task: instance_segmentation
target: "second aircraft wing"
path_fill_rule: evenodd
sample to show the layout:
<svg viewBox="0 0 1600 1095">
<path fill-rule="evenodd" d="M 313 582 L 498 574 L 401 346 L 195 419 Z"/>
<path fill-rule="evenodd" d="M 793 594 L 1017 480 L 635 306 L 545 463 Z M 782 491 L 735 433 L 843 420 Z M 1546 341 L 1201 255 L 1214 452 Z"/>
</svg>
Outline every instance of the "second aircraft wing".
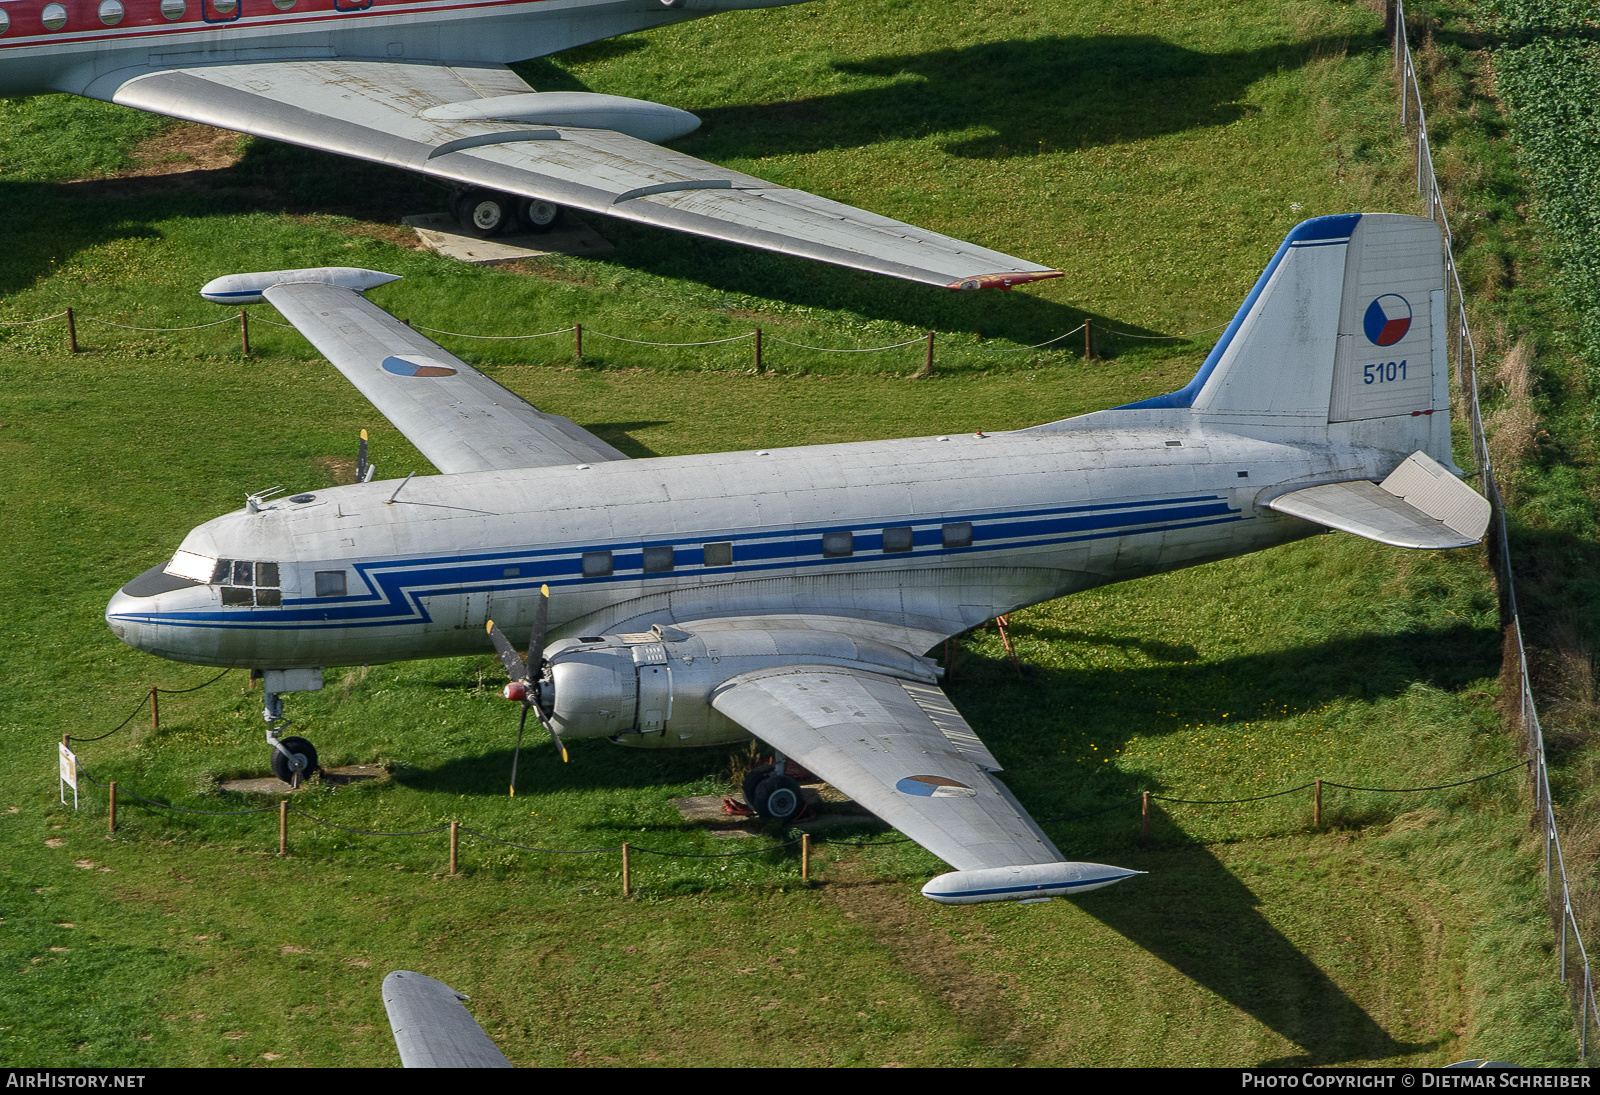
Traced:
<svg viewBox="0 0 1600 1095">
<path fill-rule="evenodd" d="M 514 469 L 626 459 L 626 455 L 564 417 L 544 413 L 382 310 L 349 287 L 312 281 L 288 281 L 265 288 L 260 295 L 276 307 L 441 473 Z"/>
<path fill-rule="evenodd" d="M 483 187 L 658 226 L 947 288 L 1001 287 L 1060 275 L 1058 271 L 681 154 L 616 130 L 441 117 L 439 107 L 540 97 L 503 66 L 455 67 L 438 64 L 328 60 L 286 60 L 110 74 L 93 84 L 90 93 L 118 104 L 386 164 L 459 185 Z"/>
</svg>

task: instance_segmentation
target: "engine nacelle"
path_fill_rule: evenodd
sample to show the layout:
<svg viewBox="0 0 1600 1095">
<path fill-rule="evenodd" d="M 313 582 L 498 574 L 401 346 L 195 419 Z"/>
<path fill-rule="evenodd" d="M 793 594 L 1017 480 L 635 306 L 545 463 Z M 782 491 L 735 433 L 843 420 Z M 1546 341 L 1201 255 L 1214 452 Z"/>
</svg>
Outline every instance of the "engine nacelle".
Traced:
<svg viewBox="0 0 1600 1095">
<path fill-rule="evenodd" d="M 657 627 L 646 633 L 580 637 L 553 642 L 546 650 L 548 682 L 545 690 L 551 721 L 562 738 L 604 737 L 626 744 L 653 748 L 734 743 L 750 736 L 747 731 L 712 707 L 711 694 L 728 679 L 757 670 L 792 665 L 819 665 L 861 669 L 903 679 L 935 683 L 941 671 L 932 661 L 884 644 L 824 630 L 746 627 L 741 620 L 717 620 L 677 627 Z"/>
</svg>

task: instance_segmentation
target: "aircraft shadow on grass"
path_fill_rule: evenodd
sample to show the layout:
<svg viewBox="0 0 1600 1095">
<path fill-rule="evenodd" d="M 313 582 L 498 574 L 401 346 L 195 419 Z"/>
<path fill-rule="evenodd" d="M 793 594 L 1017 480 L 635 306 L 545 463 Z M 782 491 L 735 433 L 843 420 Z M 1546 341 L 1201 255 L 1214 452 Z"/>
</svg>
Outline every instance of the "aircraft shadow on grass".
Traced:
<svg viewBox="0 0 1600 1095">
<path fill-rule="evenodd" d="M 1305 953 L 1277 929 L 1260 911 L 1261 899 L 1202 845 L 1191 845 L 1143 855 L 1140 867 L 1150 873 L 1119 890 L 1090 893 L 1076 899 L 1079 907 L 1128 940 L 1305 1051 L 1255 1063 L 1259 1067 L 1301 1067 L 1403 1058 L 1444 1045 L 1443 1037 L 1424 1043 L 1398 1042 Z M 1316 894 L 1308 891 L 1304 900 L 1315 901 Z"/>
<path fill-rule="evenodd" d="M 0 182 L 0 237 L 8 241 L 9 261 L 0 266 L 0 295 L 17 292 L 48 276 L 80 251 L 122 240 L 159 239 L 161 221 L 259 213 L 298 214 L 332 213 L 390 225 L 413 213 L 443 210 L 445 191 L 397 170 L 321 152 L 256 139 L 233 167 L 156 176 L 60 183 Z M 702 284 L 738 296 L 742 303 L 756 297 L 930 329 L 1036 344 L 1074 330 L 1088 317 L 1100 328 L 1159 335 L 1130 320 L 1070 307 L 1023 292 L 960 293 L 586 213 L 581 218 L 618 246 L 616 251 L 597 260 L 659 276 Z M 283 263 L 240 255 L 235 273 Z M 912 347 L 887 368 L 915 369 L 921 363 Z M 1081 352 L 1081 337 L 1062 342 L 1072 352 Z M 587 356 L 604 358 L 604 344 L 596 344 Z M 779 362 L 784 351 L 775 345 L 770 354 Z"/>
<path fill-rule="evenodd" d="M 706 158 L 792 155 L 985 129 L 984 136 L 953 137 L 943 150 L 957 157 L 996 159 L 1082 149 L 1231 124 L 1254 110 L 1240 100 L 1260 78 L 1338 53 L 1387 48 L 1380 33 L 1364 37 L 1329 37 L 1233 52 L 1207 53 L 1187 49 L 1154 36 L 1057 36 L 983 43 L 954 49 L 836 64 L 837 71 L 853 75 L 902 79 L 886 86 L 786 102 L 702 109 L 703 127 L 677 144 L 685 150 Z"/>
</svg>

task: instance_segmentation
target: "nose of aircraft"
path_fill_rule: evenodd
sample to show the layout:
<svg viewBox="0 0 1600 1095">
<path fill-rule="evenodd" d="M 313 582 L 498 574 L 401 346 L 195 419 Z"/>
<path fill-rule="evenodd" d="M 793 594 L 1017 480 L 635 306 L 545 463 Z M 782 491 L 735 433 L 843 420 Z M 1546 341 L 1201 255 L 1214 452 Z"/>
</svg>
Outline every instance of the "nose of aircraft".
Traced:
<svg viewBox="0 0 1600 1095">
<path fill-rule="evenodd" d="M 161 594 L 198 586 L 204 584 L 168 574 L 164 563 L 149 569 L 125 584 L 109 601 L 105 614 L 109 629 L 119 640 L 136 649 L 147 650 L 148 628 L 136 619 L 140 614 L 150 612 L 154 607 L 154 599 Z"/>
</svg>

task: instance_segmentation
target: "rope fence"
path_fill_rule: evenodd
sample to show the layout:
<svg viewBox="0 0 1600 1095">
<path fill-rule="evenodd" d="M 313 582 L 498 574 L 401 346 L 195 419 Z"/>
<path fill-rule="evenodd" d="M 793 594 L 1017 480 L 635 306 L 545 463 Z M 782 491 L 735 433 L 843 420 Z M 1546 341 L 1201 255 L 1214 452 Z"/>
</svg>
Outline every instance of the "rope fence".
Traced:
<svg viewBox="0 0 1600 1095">
<path fill-rule="evenodd" d="M 1046 349 L 1081 333 L 1084 339 L 1083 356 L 1086 360 L 1105 355 L 1097 352 L 1096 334 L 1148 341 L 1186 342 L 1226 327 L 1226 322 L 1199 331 L 1174 335 L 1147 335 L 1119 330 L 1087 319 L 1071 330 L 1038 343 L 1022 346 L 992 346 L 981 343 L 969 345 L 940 338 L 936 331 L 885 345 L 862 347 L 828 347 L 798 342 L 765 332 L 760 328 L 721 338 L 679 342 L 644 340 L 585 328 L 581 323 L 553 330 L 526 334 L 481 334 L 438 329 L 402 320 L 408 327 L 437 336 L 485 341 L 525 341 L 569 334 L 574 336 L 574 360 L 583 360 L 582 338 L 586 335 L 637 346 L 667 349 L 698 348 L 753 341 L 755 372 L 765 372 L 762 349 L 765 342 L 773 342 L 802 351 L 836 354 L 865 354 L 890 352 L 921 344 L 927 348 L 927 358 L 918 376 L 933 376 L 936 344 L 942 341 L 947 351 L 989 354 L 1016 354 Z M 29 326 L 65 318 L 69 352 L 84 352 L 77 335 L 76 323 L 80 320 L 116 329 L 145 333 L 184 333 L 235 323 L 239 324 L 241 353 L 250 356 L 249 325 L 253 322 L 293 331 L 293 325 L 240 309 L 239 313 L 205 323 L 168 327 L 135 326 L 99 317 L 78 314 L 71 308 L 36 319 L 0 320 L 0 326 Z"/>
<path fill-rule="evenodd" d="M 621 855 L 625 895 L 631 896 L 631 854 L 635 852 L 667 859 L 701 860 L 746 858 L 800 847 L 803 881 L 810 880 L 810 852 L 814 842 L 808 832 L 781 842 L 738 851 L 715 853 L 677 851 L 636 846 L 628 842 L 594 848 L 565 849 L 530 845 L 471 829 L 454 820 L 422 829 L 393 831 L 365 829 L 344 825 L 298 808 L 285 797 L 276 805 L 230 810 L 200 810 L 154 799 L 120 787 L 116 781 L 102 783 L 79 765 L 76 773 L 90 784 L 108 792 L 108 831 L 117 832 L 118 803 L 126 798 L 151 809 L 198 817 L 231 817 L 278 813 L 279 854 L 289 855 L 289 818 L 291 814 L 315 825 L 362 837 L 415 838 L 450 832 L 449 874 L 459 874 L 459 840 L 461 833 L 482 842 L 542 855 Z M 1148 791 L 1091 812 L 1065 817 L 1040 819 L 1042 825 L 1074 824 L 1140 804 L 1141 841 L 1148 841 L 1153 802 L 1201 806 L 1233 805 L 1277 798 L 1314 789 L 1312 829 L 1322 828 L 1323 787 L 1370 793 L 1411 794 L 1455 788 L 1491 779 L 1530 765 L 1532 761 L 1522 761 L 1495 771 L 1447 783 L 1414 787 L 1388 788 L 1345 784 L 1319 778 L 1284 789 L 1248 797 L 1219 800 L 1190 799 Z M 909 838 L 882 840 L 824 840 L 819 843 L 848 848 L 882 847 L 908 843 Z M 218 682 L 228 670 L 200 684 L 182 689 L 151 688 L 147 698 L 153 701 L 158 694 L 188 694 Z M 100 741 L 126 726 L 145 707 L 143 702 L 113 731 L 91 738 L 64 736 L 63 743 Z"/>
</svg>

